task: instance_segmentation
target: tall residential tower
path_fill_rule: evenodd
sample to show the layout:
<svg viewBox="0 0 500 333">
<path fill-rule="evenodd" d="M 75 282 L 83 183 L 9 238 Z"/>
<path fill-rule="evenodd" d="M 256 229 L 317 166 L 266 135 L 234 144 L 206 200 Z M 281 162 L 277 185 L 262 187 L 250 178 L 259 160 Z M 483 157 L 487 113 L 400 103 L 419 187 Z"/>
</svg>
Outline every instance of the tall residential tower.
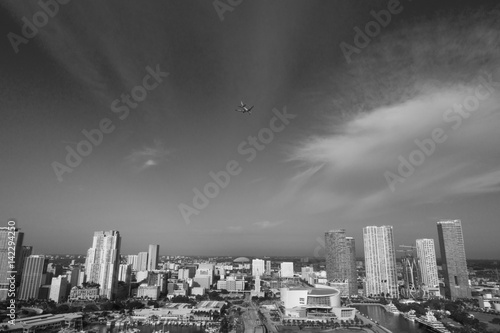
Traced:
<svg viewBox="0 0 500 333">
<path fill-rule="evenodd" d="M 439 282 L 434 243 L 434 239 L 417 239 L 416 244 L 417 256 L 421 273 L 422 284 L 428 287 L 439 287 Z"/>
<path fill-rule="evenodd" d="M 471 290 L 469 285 L 466 259 L 462 229 L 461 220 L 447 220 L 437 222 L 438 235 L 439 239 L 441 256 L 445 283 L 445 296 L 452 299 L 461 298 L 471 298 Z"/>
<path fill-rule="evenodd" d="M 383 295 L 392 298 L 398 298 L 398 287 L 396 269 L 396 259 L 392 226 L 366 226 L 363 230 L 366 276 L 366 283 L 365 296 L 372 296 Z"/>
<path fill-rule="evenodd" d="M 121 237 L 118 231 L 111 230 L 109 231 L 96 231 L 94 234 L 92 247 L 88 251 L 85 266 L 86 270 L 87 282 L 92 282 L 100 285 L 100 295 L 106 297 L 110 300 L 114 300 L 118 278 L 118 271 L 120 263 L 120 257 Z"/>
<path fill-rule="evenodd" d="M 149 271 L 156 270 L 157 268 L 159 257 L 159 245 L 155 245 L 151 244 L 149 246 L 148 253 L 147 270 Z"/>
<path fill-rule="evenodd" d="M 22 278 L 19 293 L 18 299 L 22 300 L 37 299 L 39 298 L 40 287 L 45 283 L 46 276 L 49 259 L 42 255 L 32 255 L 25 259 L 24 264 Z"/>
<path fill-rule="evenodd" d="M 327 278 L 328 282 L 334 282 L 338 286 L 340 282 L 345 283 L 346 288 L 341 288 L 341 294 L 347 296 L 358 295 L 357 280 L 357 275 L 355 253 L 355 245 L 354 238 L 345 236 L 345 229 L 340 229 L 338 230 L 331 230 L 325 233 L 326 266 Z"/>
</svg>

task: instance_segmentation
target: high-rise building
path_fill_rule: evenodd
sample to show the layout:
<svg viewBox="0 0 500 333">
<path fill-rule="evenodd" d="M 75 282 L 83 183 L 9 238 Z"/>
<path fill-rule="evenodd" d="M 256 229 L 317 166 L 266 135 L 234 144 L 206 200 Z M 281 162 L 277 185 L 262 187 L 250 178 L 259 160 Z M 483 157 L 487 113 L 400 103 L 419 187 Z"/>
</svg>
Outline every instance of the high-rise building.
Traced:
<svg viewBox="0 0 500 333">
<path fill-rule="evenodd" d="M 310 274 L 314 272 L 313 266 L 305 266 L 301 268 L 301 279 L 302 279 L 308 282 Z"/>
<path fill-rule="evenodd" d="M 84 281 L 79 281 L 80 277 L 80 273 L 82 272 L 82 267 L 79 265 L 71 265 L 70 268 L 70 274 L 68 278 L 68 283 L 69 283 L 71 287 L 79 286 Z"/>
<path fill-rule="evenodd" d="M 271 260 L 266 260 L 265 263 L 265 274 L 270 276 L 271 274 Z"/>
<path fill-rule="evenodd" d="M 396 260 L 393 233 L 393 226 L 366 226 L 363 230 L 365 261 L 366 273 L 365 296 L 376 296 L 383 295 L 392 298 L 398 298 L 398 288 L 396 266 Z"/>
<path fill-rule="evenodd" d="M 119 269 L 118 277 L 118 281 L 122 281 L 128 283 L 130 283 L 131 277 L 131 265 L 129 264 L 120 264 Z"/>
<path fill-rule="evenodd" d="M 439 239 L 441 256 L 444 275 L 445 289 L 445 296 L 452 299 L 461 298 L 471 298 L 471 290 L 469 284 L 467 266 L 464 243 L 461 220 L 447 220 L 437 222 L 438 235 Z"/>
<path fill-rule="evenodd" d="M 60 303 L 66 301 L 66 297 L 68 289 L 68 281 L 67 276 L 63 275 L 58 275 L 60 276 L 54 277 L 52 278 L 50 290 L 49 298 L 57 303 Z"/>
<path fill-rule="evenodd" d="M 403 286 L 400 290 L 403 297 L 408 298 L 417 298 L 421 297 L 421 276 L 418 261 L 412 252 L 407 252 L 407 254 L 401 259 L 403 279 Z"/>
<path fill-rule="evenodd" d="M 137 271 L 147 271 L 148 263 L 148 252 L 139 252 L 137 262 Z"/>
<path fill-rule="evenodd" d="M 132 271 L 138 271 L 138 255 L 128 255 L 127 258 L 127 264 L 130 264 L 131 266 Z"/>
<path fill-rule="evenodd" d="M 17 229 L 15 220 L 9 220 L 6 227 L 0 227 L 0 301 L 7 299 L 10 281 L 6 280 L 13 274 L 18 282 L 22 270 L 22 266 L 20 266 L 20 259 L 22 250 L 22 246 L 24 234 Z M 15 246 L 12 246 L 12 242 L 14 242 Z M 12 247 L 14 247 L 14 251 L 12 251 Z"/>
<path fill-rule="evenodd" d="M 31 246 L 22 246 L 21 253 L 19 259 L 19 263 L 18 274 L 20 275 L 22 274 L 22 270 L 24 267 L 24 263 L 27 257 L 28 257 L 33 254 L 33 247 Z"/>
<path fill-rule="evenodd" d="M 294 269 L 293 262 L 282 262 L 280 266 L 280 274 L 282 278 L 293 278 L 294 274 Z"/>
<path fill-rule="evenodd" d="M 417 256 L 418 260 L 421 274 L 421 281 L 423 287 L 433 287 L 431 288 L 439 287 L 439 282 L 435 251 L 434 240 L 432 239 L 416 239 Z"/>
<path fill-rule="evenodd" d="M 118 231 L 111 230 L 109 231 L 95 231 L 93 239 L 93 245 L 88 251 L 85 265 L 86 271 L 87 282 L 96 283 L 100 285 L 100 295 L 106 297 L 110 300 L 114 300 L 118 278 L 118 271 L 120 263 L 120 257 L 121 237 Z"/>
<path fill-rule="evenodd" d="M 23 300 L 27 300 L 32 298 L 36 299 L 39 298 L 39 290 L 42 285 L 46 283 L 46 272 L 49 259 L 42 255 L 32 255 L 25 259 L 23 270 L 23 273 L 20 286 L 18 299 Z"/>
<path fill-rule="evenodd" d="M 358 295 L 357 280 L 357 276 L 355 252 L 355 243 L 354 238 L 345 236 L 345 229 L 341 229 L 337 230 L 331 230 L 325 233 L 325 245 L 326 265 L 327 277 L 328 281 L 337 285 L 342 283 L 346 286 L 340 290 L 342 296 Z"/>
<path fill-rule="evenodd" d="M 159 245 L 155 245 L 151 244 L 149 246 L 148 255 L 148 259 L 147 270 L 156 270 L 157 268 L 159 256 Z"/>
<path fill-rule="evenodd" d="M 265 261 L 261 259 L 253 259 L 252 262 L 252 276 L 254 276 L 254 277 L 258 275 L 261 276 L 265 273 L 265 267 L 264 269 Z"/>
</svg>

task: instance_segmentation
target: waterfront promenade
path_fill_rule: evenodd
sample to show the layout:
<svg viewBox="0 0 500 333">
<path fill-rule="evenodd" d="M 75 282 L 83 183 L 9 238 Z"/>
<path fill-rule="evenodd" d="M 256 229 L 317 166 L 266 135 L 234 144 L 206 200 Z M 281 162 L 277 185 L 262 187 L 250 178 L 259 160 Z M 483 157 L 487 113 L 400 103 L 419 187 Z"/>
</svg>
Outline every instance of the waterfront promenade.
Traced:
<svg viewBox="0 0 500 333">
<path fill-rule="evenodd" d="M 373 325 L 369 328 L 372 332 L 379 333 L 391 333 L 393 332 L 377 323 L 367 317 L 360 312 L 358 310 L 357 316 L 363 323 L 364 324 L 369 324 Z"/>
</svg>

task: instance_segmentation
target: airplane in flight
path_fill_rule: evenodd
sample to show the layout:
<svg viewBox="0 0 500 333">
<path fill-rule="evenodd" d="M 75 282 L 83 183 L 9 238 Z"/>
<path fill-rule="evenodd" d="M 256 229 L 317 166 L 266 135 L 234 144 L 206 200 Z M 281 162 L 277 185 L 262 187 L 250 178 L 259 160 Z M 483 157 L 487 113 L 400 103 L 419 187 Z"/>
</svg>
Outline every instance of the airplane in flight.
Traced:
<svg viewBox="0 0 500 333">
<path fill-rule="evenodd" d="M 248 108 L 245 106 L 247 105 L 242 102 L 244 101 L 241 101 L 241 105 L 237 107 L 240 108 L 235 110 L 237 112 L 239 112 L 251 114 L 251 110 L 252 110 L 254 106 L 252 106 Z"/>
</svg>

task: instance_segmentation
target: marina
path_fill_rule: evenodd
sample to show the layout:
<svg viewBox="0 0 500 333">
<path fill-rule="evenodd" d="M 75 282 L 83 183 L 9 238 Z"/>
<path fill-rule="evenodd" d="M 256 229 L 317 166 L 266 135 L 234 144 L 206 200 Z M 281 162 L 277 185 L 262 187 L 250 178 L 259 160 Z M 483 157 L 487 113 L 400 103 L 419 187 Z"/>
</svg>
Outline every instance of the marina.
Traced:
<svg viewBox="0 0 500 333">
<path fill-rule="evenodd" d="M 404 317 L 404 315 L 395 315 L 389 312 L 383 307 L 375 305 L 356 305 L 355 307 L 363 314 L 374 321 L 378 322 L 382 326 L 395 333 L 426 333 L 430 332 L 427 330 L 418 323 L 407 320 Z"/>
<path fill-rule="evenodd" d="M 447 329 L 446 329 L 442 323 L 436 319 L 436 318 L 431 311 L 428 311 L 425 317 L 420 317 L 415 319 L 417 322 L 425 326 L 429 331 L 439 333 L 452 333 Z"/>
</svg>

